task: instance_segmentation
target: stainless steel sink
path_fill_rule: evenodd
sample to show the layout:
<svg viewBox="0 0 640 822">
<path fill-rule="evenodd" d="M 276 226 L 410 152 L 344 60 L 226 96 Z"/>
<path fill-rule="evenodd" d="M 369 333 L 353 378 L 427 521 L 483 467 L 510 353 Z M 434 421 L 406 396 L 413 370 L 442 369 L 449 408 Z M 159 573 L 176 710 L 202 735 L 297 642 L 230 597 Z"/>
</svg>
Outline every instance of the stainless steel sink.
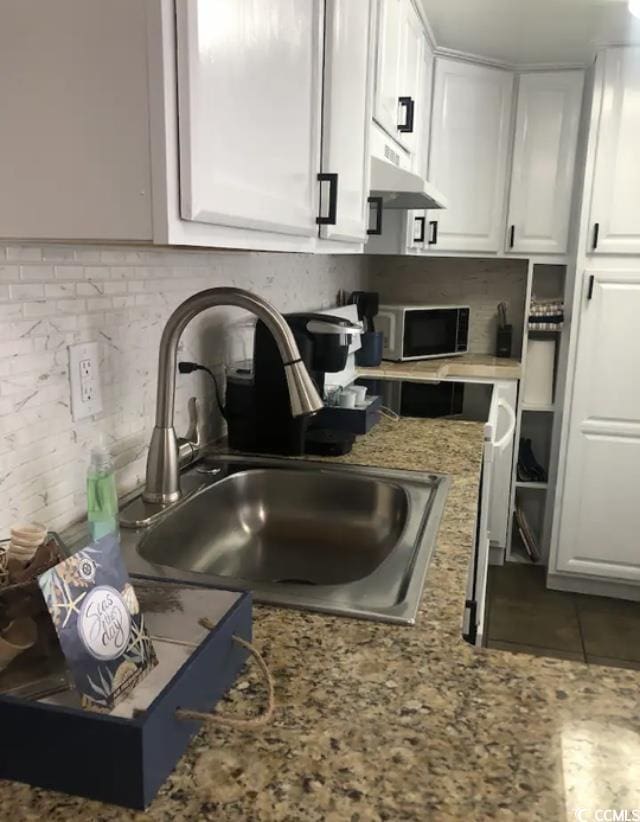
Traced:
<svg viewBox="0 0 640 822">
<path fill-rule="evenodd" d="M 127 561 L 131 572 L 203 582 L 224 587 L 251 589 L 258 601 L 369 618 L 409 623 L 414 622 L 447 491 L 447 477 L 299 460 L 225 456 L 212 458 L 183 475 L 183 486 L 191 493 L 151 527 L 122 532 Z"/>
</svg>

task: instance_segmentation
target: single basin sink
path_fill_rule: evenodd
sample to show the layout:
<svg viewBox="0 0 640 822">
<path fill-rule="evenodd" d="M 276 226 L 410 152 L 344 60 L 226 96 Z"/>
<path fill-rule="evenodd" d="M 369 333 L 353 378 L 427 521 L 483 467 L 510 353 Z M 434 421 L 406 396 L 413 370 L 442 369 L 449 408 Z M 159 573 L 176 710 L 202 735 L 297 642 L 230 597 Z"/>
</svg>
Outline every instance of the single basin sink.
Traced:
<svg viewBox="0 0 640 822">
<path fill-rule="evenodd" d="M 325 473 L 269 468 L 255 468 L 231 474 L 193 497 L 149 532 L 140 545 L 140 554 L 152 562 L 206 574 L 243 579 L 252 582 L 322 585 L 343 585 L 369 576 L 393 550 L 399 540 L 408 518 L 408 496 L 398 484 L 347 474 L 329 475 Z"/>
<path fill-rule="evenodd" d="M 149 527 L 121 531 L 127 564 L 132 573 L 252 590 L 257 601 L 373 619 L 406 623 L 414 623 L 447 494 L 448 478 L 438 475 L 299 460 L 225 455 L 209 459 L 184 474 L 181 481 L 188 495 Z"/>
</svg>

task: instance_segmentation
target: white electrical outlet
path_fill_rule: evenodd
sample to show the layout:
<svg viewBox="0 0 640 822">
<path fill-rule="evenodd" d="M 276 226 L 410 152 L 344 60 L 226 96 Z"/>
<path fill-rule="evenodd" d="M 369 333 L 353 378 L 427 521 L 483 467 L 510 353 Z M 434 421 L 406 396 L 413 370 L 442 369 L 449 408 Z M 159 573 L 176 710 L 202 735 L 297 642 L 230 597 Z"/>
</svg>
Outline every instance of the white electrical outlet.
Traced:
<svg viewBox="0 0 640 822">
<path fill-rule="evenodd" d="M 69 369 L 71 392 L 71 405 L 73 420 L 79 420 L 100 413 L 102 409 L 102 402 L 99 377 L 98 346 L 97 342 L 69 345 Z"/>
</svg>

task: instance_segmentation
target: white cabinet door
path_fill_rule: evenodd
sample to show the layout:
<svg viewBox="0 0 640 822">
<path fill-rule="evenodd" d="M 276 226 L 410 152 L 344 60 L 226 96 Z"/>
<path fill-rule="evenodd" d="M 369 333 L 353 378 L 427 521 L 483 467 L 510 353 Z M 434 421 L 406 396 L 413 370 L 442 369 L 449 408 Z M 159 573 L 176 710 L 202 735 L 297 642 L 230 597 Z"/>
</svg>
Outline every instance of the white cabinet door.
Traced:
<svg viewBox="0 0 640 822">
<path fill-rule="evenodd" d="M 302 3 L 292 0 L 271 0 L 267 3 L 257 3 L 252 0 L 186 0 L 177 4 L 177 28 L 181 204 L 182 219 L 297 235 L 317 235 L 320 145 L 321 48 L 322 3 L 318 0 Z"/>
<path fill-rule="evenodd" d="M 397 139 L 398 135 L 399 111 L 398 92 L 401 68 L 401 44 L 403 0 L 380 0 L 378 9 L 376 83 L 374 114 L 375 119 L 388 134 Z"/>
<path fill-rule="evenodd" d="M 370 24 L 371 0 L 326 0 L 323 108 L 322 172 L 338 175 L 336 186 L 336 224 L 320 225 L 320 236 L 338 240 L 365 241 L 368 222 L 369 171 L 370 165 L 368 136 L 371 117 L 370 56 Z"/>
<path fill-rule="evenodd" d="M 433 254 L 442 251 L 482 251 L 497 252 L 502 246 L 505 211 L 505 194 L 513 86 L 513 75 L 506 71 L 450 59 L 437 57 L 435 63 L 435 80 L 428 178 L 449 200 L 449 208 L 431 215 L 437 223 L 437 241 L 430 247 Z"/>
<path fill-rule="evenodd" d="M 517 381 L 499 381 L 494 385 L 491 412 L 491 419 L 493 435 L 493 461 L 492 484 L 489 514 L 489 532 L 491 544 L 502 548 L 506 547 L 511 499 L 511 489 L 515 441 L 517 388 Z"/>
<path fill-rule="evenodd" d="M 410 1 L 404 0 L 401 7 L 401 57 L 398 92 L 400 126 L 398 136 L 400 142 L 412 155 L 416 150 L 420 122 L 423 116 L 422 107 L 422 89 L 424 69 L 424 54 L 425 38 L 422 23 Z"/>
<path fill-rule="evenodd" d="M 640 140 L 640 48 L 609 49 L 597 59 L 604 60 L 604 83 L 598 130 L 595 171 L 591 208 L 591 224 L 590 251 L 603 254 L 622 253 L 640 254 L 640 163 L 638 155 Z"/>
<path fill-rule="evenodd" d="M 431 46 L 423 32 L 421 49 L 422 57 L 422 71 L 420 79 L 420 87 L 419 96 L 416 100 L 415 125 L 416 130 L 411 165 L 413 172 L 427 180 L 428 155 L 431 119 L 433 73 L 434 55 Z"/>
<path fill-rule="evenodd" d="M 584 75 L 582 71 L 554 71 L 523 74 L 519 79 L 517 112 L 507 236 L 507 250 L 516 252 L 561 254 L 567 252 L 577 141 L 581 108 Z"/>
<path fill-rule="evenodd" d="M 556 566 L 559 572 L 581 574 L 630 582 L 640 582 L 640 361 L 640 336 L 634 332 L 640 310 L 640 271 L 595 272 L 585 274 L 577 347 L 577 359 L 571 408 Z"/>
</svg>

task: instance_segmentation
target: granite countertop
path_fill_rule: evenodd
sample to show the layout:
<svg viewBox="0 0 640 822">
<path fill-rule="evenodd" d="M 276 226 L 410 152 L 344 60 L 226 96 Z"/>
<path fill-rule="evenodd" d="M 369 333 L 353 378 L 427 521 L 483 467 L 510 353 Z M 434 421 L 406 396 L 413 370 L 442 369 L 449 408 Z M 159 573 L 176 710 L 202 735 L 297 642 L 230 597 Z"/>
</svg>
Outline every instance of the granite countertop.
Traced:
<svg viewBox="0 0 640 822">
<path fill-rule="evenodd" d="M 497 358 L 490 355 L 478 354 L 466 354 L 457 356 L 414 361 L 398 362 L 383 361 L 380 366 L 373 368 L 358 367 L 357 372 L 359 377 L 416 381 L 431 381 L 439 379 L 451 379 L 457 377 L 493 380 L 498 379 L 519 379 L 521 375 L 521 360 L 509 358 Z"/>
<path fill-rule="evenodd" d="M 527 820 L 575 819 L 574 808 L 640 808 L 640 673 L 493 650 L 475 650 L 461 639 L 461 630 L 468 566 L 472 550 L 482 446 L 482 424 L 470 422 L 402 419 L 398 424 L 385 419 L 366 437 L 360 438 L 351 454 L 340 461 L 450 473 L 452 484 L 417 624 L 409 627 L 255 606 L 255 642 L 263 651 L 275 677 L 278 706 L 274 724 L 254 734 L 225 728 L 201 731 L 145 815 L 8 782 L 0 783 L 3 818 L 63 820 L 328 820 L 522 819 Z M 237 714 L 260 710 L 265 694 L 252 665 L 225 701 L 222 709 Z"/>
</svg>

